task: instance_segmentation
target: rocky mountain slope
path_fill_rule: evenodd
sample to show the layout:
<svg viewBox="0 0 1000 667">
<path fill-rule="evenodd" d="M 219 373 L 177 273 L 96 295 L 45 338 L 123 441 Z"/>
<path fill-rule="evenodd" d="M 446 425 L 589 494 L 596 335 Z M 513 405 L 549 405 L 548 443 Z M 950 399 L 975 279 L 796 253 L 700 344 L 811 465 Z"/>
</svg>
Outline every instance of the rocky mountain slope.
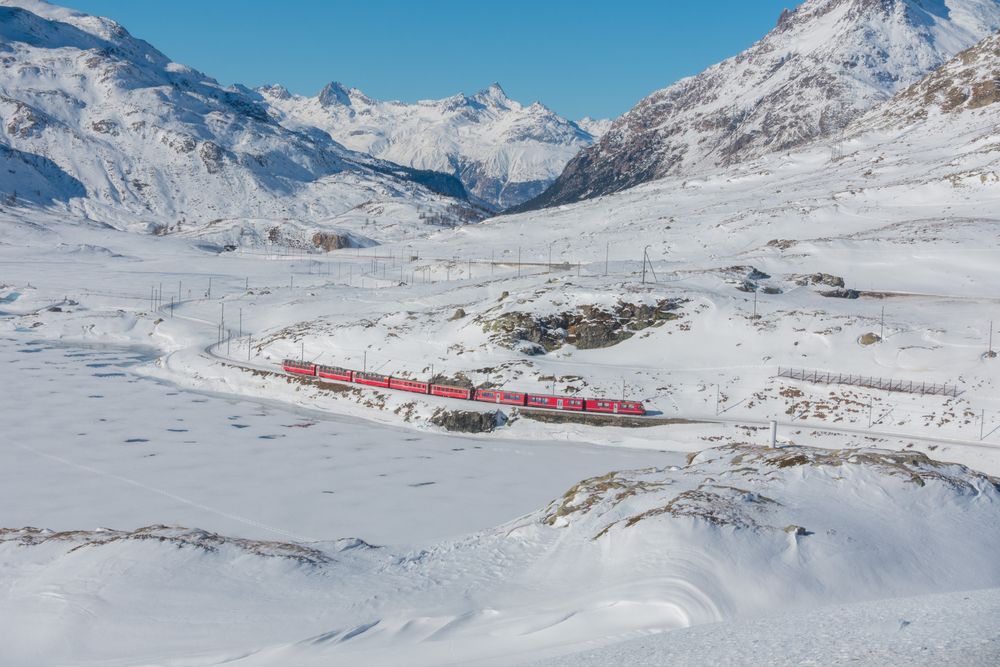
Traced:
<svg viewBox="0 0 1000 667">
<path fill-rule="evenodd" d="M 1000 102 L 1000 33 L 995 33 L 974 46 L 962 52 L 926 77 L 897 94 L 893 99 L 870 112 L 851 129 L 856 132 L 885 127 L 919 123 L 933 114 L 955 114 L 964 112 L 993 113 L 995 118 L 1000 121 L 993 110 L 986 108 Z"/>
<path fill-rule="evenodd" d="M 244 216 L 319 219 L 375 202 L 403 201 L 432 210 L 465 197 L 464 187 L 451 176 L 401 166 L 350 151 L 315 129 L 289 130 L 273 120 L 261 95 L 240 86 L 226 88 L 203 74 L 172 61 L 144 41 L 136 39 L 117 23 L 34 0 L 0 0 L 0 163 L 6 172 L 0 190 L 3 204 L 61 205 L 84 217 L 140 228 Z"/>
<path fill-rule="evenodd" d="M 853 120 L 1000 27 L 1000 3 L 994 0 L 809 0 L 794 11 L 786 11 L 770 33 L 746 51 L 653 94 L 616 121 L 598 143 L 577 155 L 547 192 L 523 206 L 528 209 L 557 205 L 610 193 L 669 175 L 682 175 L 742 161 L 771 152 L 786 150 L 835 133 Z"/>
<path fill-rule="evenodd" d="M 395 101 L 376 101 L 359 90 L 335 82 L 328 84 L 315 98 L 293 95 L 279 85 L 259 89 L 284 124 L 294 128 L 318 127 L 349 148 L 412 167 L 452 174 L 459 178 L 471 194 L 486 204 L 499 210 L 520 203 L 537 195 L 557 177 L 567 162 L 581 149 L 593 143 L 596 135 L 607 129 L 608 122 L 586 118 L 579 124 L 562 118 L 538 102 L 525 106 L 509 98 L 497 83 L 471 96 L 461 94 L 440 100 L 427 100 L 411 104 Z"/>
</svg>

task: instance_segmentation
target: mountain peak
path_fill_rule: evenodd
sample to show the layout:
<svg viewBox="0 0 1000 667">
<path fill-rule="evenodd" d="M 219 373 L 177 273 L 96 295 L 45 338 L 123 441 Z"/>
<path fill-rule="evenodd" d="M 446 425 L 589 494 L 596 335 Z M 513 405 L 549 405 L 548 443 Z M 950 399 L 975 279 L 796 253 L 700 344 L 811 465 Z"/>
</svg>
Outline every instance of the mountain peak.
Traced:
<svg viewBox="0 0 1000 667">
<path fill-rule="evenodd" d="M 258 87 L 257 92 L 267 97 L 279 100 L 286 100 L 291 98 L 291 93 L 282 84 L 270 84 L 272 85 Z"/>
<path fill-rule="evenodd" d="M 325 86 L 319 93 L 318 98 L 321 105 L 325 107 L 338 105 L 343 106 L 351 106 L 352 102 L 349 89 L 339 82 L 333 81 Z"/>
<path fill-rule="evenodd" d="M 509 108 L 513 102 L 507 95 L 499 83 L 493 82 L 491 85 L 475 94 L 473 99 L 487 106 L 493 106 L 503 108 Z"/>
<path fill-rule="evenodd" d="M 559 205 L 614 192 L 667 176 L 693 173 L 756 158 L 767 153 L 789 150 L 837 132 L 865 112 L 936 69 L 960 51 L 970 47 L 1000 27 L 1000 0 L 807 0 L 792 11 L 784 12 L 775 28 L 744 52 L 648 96 L 620 118 L 598 143 L 577 154 L 554 184 L 527 208 Z"/>
</svg>

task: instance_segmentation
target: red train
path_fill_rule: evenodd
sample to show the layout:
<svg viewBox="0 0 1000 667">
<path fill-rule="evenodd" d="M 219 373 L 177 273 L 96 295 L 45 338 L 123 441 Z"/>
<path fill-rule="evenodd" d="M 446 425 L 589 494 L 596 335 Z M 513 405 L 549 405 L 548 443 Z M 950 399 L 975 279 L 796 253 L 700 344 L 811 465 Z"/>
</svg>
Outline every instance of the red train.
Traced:
<svg viewBox="0 0 1000 667">
<path fill-rule="evenodd" d="M 313 364 L 308 362 L 285 359 L 282 366 L 286 372 L 397 390 L 437 396 L 507 405 L 573 411 L 642 416 L 647 414 L 642 402 L 549 395 L 540 395 L 497 389 L 480 389 L 434 384 L 374 373 L 354 371 L 349 369 Z"/>
</svg>

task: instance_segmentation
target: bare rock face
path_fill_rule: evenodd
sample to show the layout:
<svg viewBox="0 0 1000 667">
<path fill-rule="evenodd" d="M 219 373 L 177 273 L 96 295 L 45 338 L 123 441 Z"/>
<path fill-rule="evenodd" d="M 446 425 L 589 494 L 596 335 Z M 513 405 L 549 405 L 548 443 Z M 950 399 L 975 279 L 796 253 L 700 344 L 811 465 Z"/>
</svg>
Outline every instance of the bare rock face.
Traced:
<svg viewBox="0 0 1000 667">
<path fill-rule="evenodd" d="M 901 92 L 883 109 L 875 110 L 871 116 L 864 119 L 878 126 L 891 123 L 920 121 L 932 112 L 953 113 L 977 110 L 1000 102 L 1000 34 L 993 34 L 974 46 L 960 53 L 947 63 L 928 76 Z"/>
<path fill-rule="evenodd" d="M 610 347 L 630 338 L 637 332 L 650 327 L 662 325 L 666 321 L 679 319 L 681 315 L 677 312 L 686 299 L 663 299 L 654 305 L 619 302 L 611 310 L 585 305 L 575 310 L 543 316 L 521 312 L 510 312 L 492 319 L 481 321 L 485 331 L 494 334 L 493 340 L 504 347 L 521 350 L 527 353 L 542 353 L 558 349 L 565 344 L 575 345 L 579 349 L 594 349 Z"/>
<path fill-rule="evenodd" d="M 837 132 L 872 107 L 934 70 L 963 48 L 969 48 L 1000 27 L 1000 3 L 978 0 L 939 0 L 933 3 L 914 0 L 809 0 L 794 11 L 783 13 L 775 29 L 746 51 L 648 96 L 615 122 L 598 143 L 579 152 L 549 189 L 516 210 L 528 210 L 560 205 L 619 191 L 654 179 L 709 170 L 774 152 L 788 150 Z M 977 90 L 955 91 L 956 98 L 967 96 L 980 104 L 994 98 L 993 87 L 985 80 Z"/>
<path fill-rule="evenodd" d="M 350 239 L 347 235 L 327 232 L 317 232 L 312 236 L 311 240 L 314 247 L 319 248 L 327 252 L 340 249 L 352 247 Z"/>
<path fill-rule="evenodd" d="M 430 419 L 432 423 L 449 431 L 467 433 L 482 433 L 491 432 L 501 423 L 502 417 L 500 412 L 483 412 L 459 410 L 450 410 L 438 409 Z"/>
<path fill-rule="evenodd" d="M 805 275 L 799 274 L 790 277 L 796 284 L 801 286 L 812 285 L 823 285 L 836 288 L 842 288 L 846 285 L 842 277 L 824 273 L 806 274 Z"/>
</svg>

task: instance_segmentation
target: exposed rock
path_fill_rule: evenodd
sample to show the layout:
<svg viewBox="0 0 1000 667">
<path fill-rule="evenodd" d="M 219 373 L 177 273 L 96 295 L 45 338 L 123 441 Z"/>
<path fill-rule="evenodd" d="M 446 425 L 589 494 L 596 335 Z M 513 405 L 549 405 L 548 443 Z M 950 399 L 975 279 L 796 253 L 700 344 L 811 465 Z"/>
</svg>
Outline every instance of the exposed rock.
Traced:
<svg viewBox="0 0 1000 667">
<path fill-rule="evenodd" d="M 313 246 L 327 252 L 340 249 L 353 247 L 350 238 L 346 235 L 327 232 L 316 232 L 311 239 Z"/>
<path fill-rule="evenodd" d="M 857 290 L 851 289 L 838 288 L 838 289 L 823 291 L 819 292 L 821 296 L 832 298 L 855 299 L 859 298 L 860 294 Z"/>
<path fill-rule="evenodd" d="M 92 531 L 64 531 L 60 532 L 30 527 L 15 529 L 0 528 L 0 542 L 11 541 L 26 546 L 32 546 L 48 542 L 64 542 L 71 545 L 70 552 L 89 547 L 96 547 L 122 541 L 141 541 L 148 540 L 171 544 L 179 548 L 192 548 L 211 553 L 217 552 L 226 545 L 250 554 L 271 558 L 291 559 L 308 565 L 322 565 L 333 561 L 324 552 L 300 544 L 227 537 L 199 529 L 154 525 L 131 531 L 125 531 L 104 529 Z"/>
<path fill-rule="evenodd" d="M 198 152 L 209 174 L 215 174 L 221 171 L 224 165 L 222 149 L 212 141 L 206 141 L 199 147 Z"/>
<path fill-rule="evenodd" d="M 872 332 L 868 332 L 860 336 L 858 340 L 858 343 L 863 346 L 868 346 L 876 343 L 881 342 L 882 339 L 879 335 Z"/>
<path fill-rule="evenodd" d="M 628 339 L 637 332 L 652 326 L 659 326 L 665 321 L 677 319 L 681 316 L 677 311 L 686 299 L 662 299 L 655 305 L 618 302 L 611 311 L 588 305 L 580 306 L 576 311 L 564 312 L 546 316 L 540 316 L 522 312 L 509 312 L 494 319 L 481 322 L 486 332 L 496 334 L 492 338 L 498 344 L 530 354 L 555 350 L 566 344 L 572 344 L 581 349 L 593 349 L 609 347 Z"/>
<path fill-rule="evenodd" d="M 462 307 L 458 307 L 450 319 L 451 320 L 458 320 L 466 317 L 466 313 Z"/>
<path fill-rule="evenodd" d="M 816 285 L 824 285 L 837 288 L 843 288 L 845 285 L 844 278 L 826 273 L 815 273 L 813 274 L 794 274 L 789 278 L 799 286 Z"/>
<path fill-rule="evenodd" d="M 430 419 L 431 423 L 441 427 L 448 431 L 467 433 L 482 433 L 491 432 L 499 425 L 503 424 L 503 416 L 500 411 L 492 412 L 484 412 L 461 410 L 453 410 L 437 409 Z"/>
</svg>

